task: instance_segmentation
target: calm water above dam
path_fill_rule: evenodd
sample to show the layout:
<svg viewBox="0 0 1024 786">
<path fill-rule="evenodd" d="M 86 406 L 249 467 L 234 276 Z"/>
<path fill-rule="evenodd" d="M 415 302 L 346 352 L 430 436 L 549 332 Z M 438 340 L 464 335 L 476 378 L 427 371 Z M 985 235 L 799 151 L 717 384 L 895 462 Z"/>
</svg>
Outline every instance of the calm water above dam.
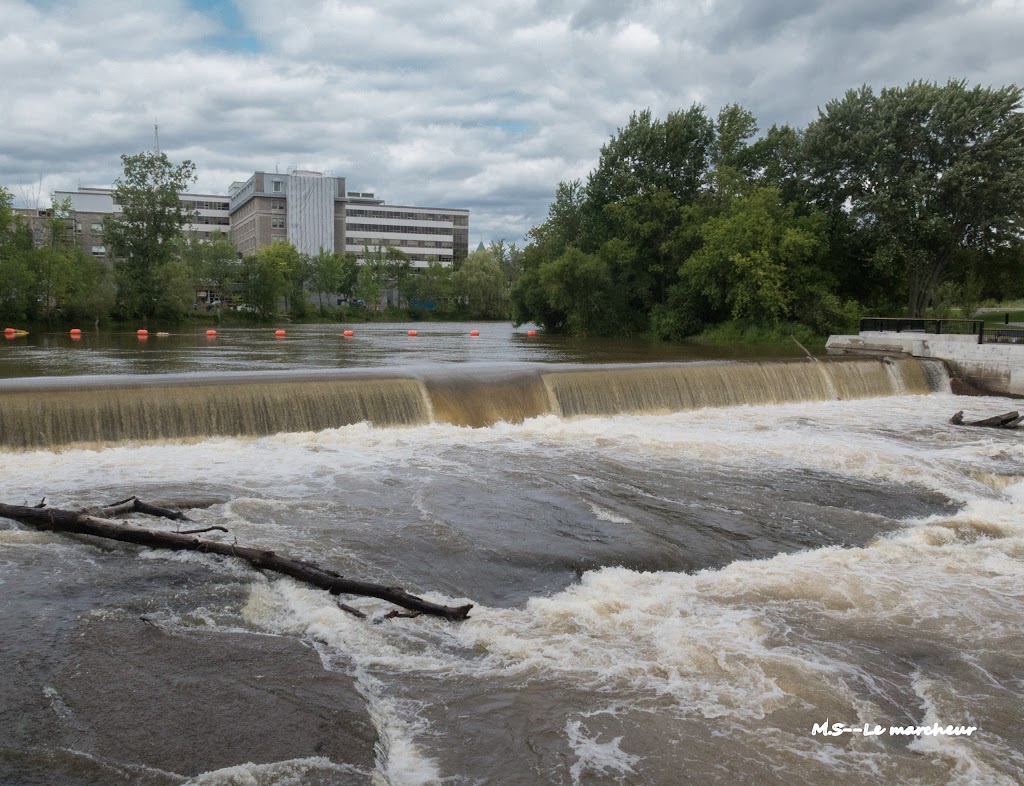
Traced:
<svg viewBox="0 0 1024 786">
<path fill-rule="evenodd" d="M 468 620 L 385 619 L 386 603 L 343 597 L 372 616 L 371 623 L 345 613 L 325 593 L 206 554 L 173 554 L 36 532 L 0 519 L 0 784 L 377 784 L 1014 784 L 1024 779 L 1024 685 L 1024 434 L 949 425 L 954 410 L 980 416 L 1016 408 L 1011 400 L 952 397 L 936 369 L 914 361 L 818 364 L 737 358 L 722 364 L 675 347 L 542 340 L 533 344 L 502 326 L 419 326 L 416 340 L 390 326 L 356 326 L 357 339 L 343 344 L 339 328 L 291 328 L 282 343 L 267 331 L 206 337 L 151 338 L 141 350 L 133 334 L 91 348 L 58 336 L 2 346 L 0 440 L 21 429 L 24 444 L 0 450 L 0 501 L 76 508 L 137 495 L 152 502 L 192 502 L 195 526 L 225 526 L 227 539 L 314 561 L 352 577 L 399 585 L 440 602 L 476 604 Z M 976 725 L 971 737 L 890 736 L 889 726 Z M 825 722 L 882 725 L 886 734 L 811 734 Z M 323 411 L 345 422 L 325 428 Z"/>
<path fill-rule="evenodd" d="M 221 327 L 216 338 L 207 338 L 204 328 L 168 328 L 168 336 L 157 336 L 155 328 L 146 340 L 140 341 L 133 331 L 84 331 L 80 340 L 74 340 L 65 332 L 32 331 L 28 336 L 0 341 L 0 378 L 48 375 L 127 374 L 305 369 L 312 367 L 343 368 L 388 367 L 454 363 L 551 362 L 582 363 L 653 362 L 765 357 L 763 348 L 713 347 L 638 339 L 601 340 L 549 335 L 528 336 L 526 327 L 514 329 L 508 323 L 427 323 L 283 326 L 287 335 L 282 339 L 275 338 L 275 326 L 253 328 Z M 772 357 L 803 357 L 802 352 L 794 346 L 771 350 Z M 342 336 L 344 329 L 352 329 L 355 335 L 347 339 Z M 408 330 L 417 330 L 418 337 L 407 336 Z M 469 336 L 470 330 L 479 330 L 480 336 Z"/>
</svg>

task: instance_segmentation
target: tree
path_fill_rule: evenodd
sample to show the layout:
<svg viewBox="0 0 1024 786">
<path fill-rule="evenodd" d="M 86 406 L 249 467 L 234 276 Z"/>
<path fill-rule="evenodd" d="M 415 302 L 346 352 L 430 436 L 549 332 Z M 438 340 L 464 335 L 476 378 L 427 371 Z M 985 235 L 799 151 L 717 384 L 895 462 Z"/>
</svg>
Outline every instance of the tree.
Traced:
<svg viewBox="0 0 1024 786">
<path fill-rule="evenodd" d="M 33 252 L 35 280 L 38 288 L 36 316 L 46 322 L 51 322 L 55 316 L 65 305 L 71 289 L 74 272 L 74 262 L 80 258 L 73 240 L 73 218 L 71 200 L 68 196 L 62 201 L 53 201 L 50 213 L 43 223 L 44 235 L 44 244 Z"/>
<path fill-rule="evenodd" d="M 253 255 L 243 258 L 242 277 L 246 287 L 246 302 L 260 319 L 268 320 L 277 315 L 280 302 L 292 291 L 295 274 L 295 270 L 301 268 L 302 262 L 300 254 L 290 242 L 277 242 L 262 248 Z"/>
<path fill-rule="evenodd" d="M 376 310 L 387 283 L 388 274 L 385 251 L 378 245 L 374 251 L 370 251 L 368 247 L 364 246 L 364 261 L 358 271 L 356 286 L 356 294 L 364 301 L 368 308 Z"/>
<path fill-rule="evenodd" d="M 87 254 L 80 248 L 76 247 L 71 250 L 74 273 L 65 309 L 68 318 L 98 323 L 110 315 L 115 305 L 117 291 L 113 271 L 105 261 Z"/>
<path fill-rule="evenodd" d="M 354 288 L 358 274 L 358 266 L 355 254 L 349 253 L 330 252 L 321 247 L 319 253 L 310 259 L 310 280 L 318 297 L 319 308 L 323 311 L 323 293 L 333 293 L 350 294 Z"/>
<path fill-rule="evenodd" d="M 35 279 L 30 262 L 32 251 L 32 235 L 27 223 L 12 211 L 13 195 L 7 190 L 0 186 L 0 317 L 11 320 L 24 319 L 30 313 L 35 297 Z"/>
<path fill-rule="evenodd" d="M 399 249 L 388 246 L 384 252 L 385 282 L 387 290 L 395 291 L 394 306 L 400 306 L 406 281 L 412 269 L 411 261 L 408 255 Z M 389 294 L 389 306 L 391 304 Z"/>
<path fill-rule="evenodd" d="M 848 212 L 858 232 L 870 237 L 866 260 L 904 293 L 911 316 L 922 315 L 942 282 L 958 272 L 955 262 L 969 249 L 986 254 L 1021 242 L 1024 216 L 1024 116 L 1021 112 L 1021 89 L 1014 85 L 998 88 L 967 87 L 964 81 L 951 81 L 944 86 L 917 81 L 904 88 L 884 88 L 877 96 L 869 86 L 849 91 L 844 98 L 831 101 L 807 130 L 805 147 L 813 195 L 826 212 Z"/>
<path fill-rule="evenodd" d="M 686 259 L 678 273 L 683 286 L 700 293 L 716 320 L 731 319 L 765 325 L 796 319 L 825 332 L 845 320 L 844 306 L 832 295 L 833 283 L 821 270 L 820 261 L 827 250 L 825 215 L 815 212 L 807 216 L 799 216 L 792 205 L 784 204 L 776 187 L 750 187 L 747 193 L 734 199 L 725 214 L 706 220 L 699 230 L 703 241 L 700 249 Z"/>
<path fill-rule="evenodd" d="M 503 319 L 508 317 L 508 291 L 505 274 L 492 252 L 486 249 L 468 254 L 454 277 L 454 283 L 456 294 L 465 307 L 470 317 L 480 319 Z"/>
<path fill-rule="evenodd" d="M 154 316 L 158 307 L 158 271 L 176 259 L 180 250 L 183 228 L 192 215 L 179 196 L 196 179 L 194 164 L 188 160 L 174 166 L 164 153 L 144 152 L 136 155 L 121 155 L 125 177 L 116 180 L 112 199 L 121 210 L 104 220 L 103 237 L 114 258 L 118 284 L 118 307 L 121 318 L 143 318 Z M 161 310 L 169 304 L 163 300 Z"/>
<path fill-rule="evenodd" d="M 195 289 L 214 290 L 223 300 L 232 291 L 232 287 L 239 282 L 242 275 L 242 267 L 233 243 L 228 235 L 218 230 L 213 232 L 206 238 L 201 238 L 197 232 L 191 232 L 184 236 L 181 257 L 187 268 L 187 275 Z"/>
<path fill-rule="evenodd" d="M 443 311 L 451 310 L 454 298 L 453 279 L 455 272 L 453 268 L 445 266 L 436 261 L 432 261 L 424 268 L 419 268 L 414 275 L 410 276 L 406 289 L 409 302 L 413 308 L 437 308 Z"/>
</svg>

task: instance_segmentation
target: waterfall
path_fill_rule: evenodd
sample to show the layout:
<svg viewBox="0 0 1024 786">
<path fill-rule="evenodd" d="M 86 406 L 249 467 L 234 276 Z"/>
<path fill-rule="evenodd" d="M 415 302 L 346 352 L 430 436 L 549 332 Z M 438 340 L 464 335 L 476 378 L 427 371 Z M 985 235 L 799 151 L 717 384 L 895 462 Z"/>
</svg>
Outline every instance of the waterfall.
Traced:
<svg viewBox="0 0 1024 786">
<path fill-rule="evenodd" d="M 207 375 L 171 375 L 106 378 L 90 377 L 17 379 L 0 382 L 0 447 L 9 450 L 161 440 L 194 440 L 216 435 L 241 436 L 319 430 L 363 422 L 382 427 L 417 425 L 435 422 L 482 428 L 500 421 L 517 422 L 548 413 L 564 417 L 626 413 L 658 414 L 697 408 L 878 397 L 943 389 L 944 379 L 919 359 L 866 359 L 810 363 L 802 361 L 712 362 L 645 365 L 581 366 L 518 364 L 514 366 L 465 366 L 389 372 L 326 370 L 315 373 L 251 373 Z"/>
</svg>

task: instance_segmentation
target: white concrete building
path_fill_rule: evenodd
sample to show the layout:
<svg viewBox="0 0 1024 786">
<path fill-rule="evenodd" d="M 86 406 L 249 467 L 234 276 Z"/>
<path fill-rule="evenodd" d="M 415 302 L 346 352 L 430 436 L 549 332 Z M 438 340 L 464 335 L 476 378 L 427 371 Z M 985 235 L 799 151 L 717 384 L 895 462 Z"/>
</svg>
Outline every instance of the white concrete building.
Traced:
<svg viewBox="0 0 1024 786">
<path fill-rule="evenodd" d="M 465 209 L 388 205 L 372 193 L 347 191 L 344 178 L 311 171 L 294 170 L 285 174 L 257 172 L 246 181 L 234 183 L 230 186 L 232 238 L 239 252 L 249 254 L 276 241 L 289 241 L 302 253 L 313 256 L 322 248 L 339 252 L 353 252 L 362 263 L 365 249 L 396 248 L 408 255 L 414 267 L 425 267 L 434 261 L 447 266 L 468 253 L 469 211 Z"/>
</svg>

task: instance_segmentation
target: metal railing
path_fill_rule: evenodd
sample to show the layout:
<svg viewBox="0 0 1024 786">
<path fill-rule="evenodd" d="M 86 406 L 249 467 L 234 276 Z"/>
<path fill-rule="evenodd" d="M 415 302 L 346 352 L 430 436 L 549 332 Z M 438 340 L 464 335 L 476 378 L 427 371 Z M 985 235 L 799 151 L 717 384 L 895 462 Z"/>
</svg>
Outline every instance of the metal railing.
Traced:
<svg viewBox="0 0 1024 786">
<path fill-rule="evenodd" d="M 903 333 L 908 332 L 922 333 L 938 335 L 970 335 L 977 336 L 977 343 L 984 344 L 985 324 L 983 320 L 953 319 L 913 318 L 893 318 L 872 317 L 860 319 L 860 332 L 874 331 Z"/>
</svg>

